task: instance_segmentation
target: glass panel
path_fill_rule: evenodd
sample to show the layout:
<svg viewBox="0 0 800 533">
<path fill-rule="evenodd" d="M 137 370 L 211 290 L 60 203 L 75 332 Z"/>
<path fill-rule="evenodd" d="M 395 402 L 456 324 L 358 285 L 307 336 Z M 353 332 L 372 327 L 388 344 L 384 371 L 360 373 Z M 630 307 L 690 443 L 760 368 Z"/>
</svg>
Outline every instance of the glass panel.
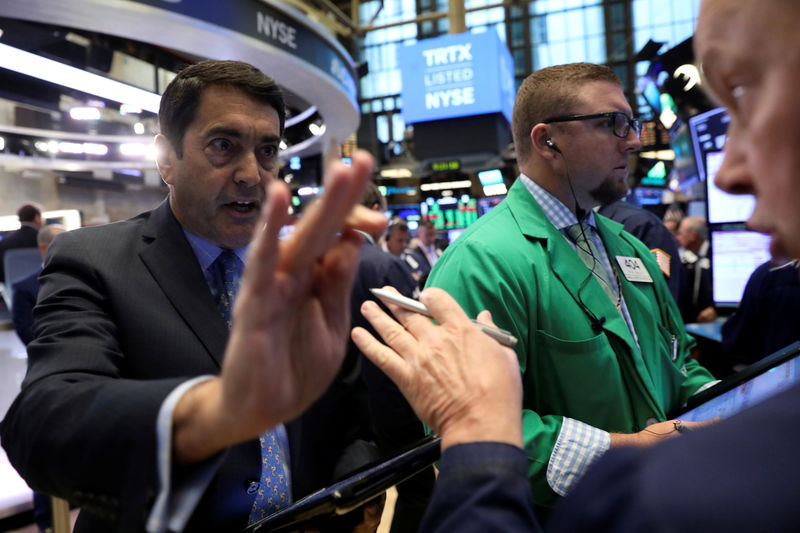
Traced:
<svg viewBox="0 0 800 533">
<path fill-rule="evenodd" d="M 530 23 L 531 35 L 531 39 L 532 43 L 544 43 L 548 41 L 547 20 L 543 15 L 532 18 Z"/>
<path fill-rule="evenodd" d="M 397 142 L 402 142 L 404 138 L 405 123 L 400 113 L 396 113 L 392 115 L 392 128 L 393 140 Z"/>
<path fill-rule="evenodd" d="M 606 63 L 605 37 L 590 37 L 586 39 L 586 54 L 585 61 L 596 63 Z"/>
<path fill-rule="evenodd" d="M 586 32 L 584 26 L 583 13 L 576 9 L 574 9 L 566 13 L 565 21 L 566 25 L 565 29 L 568 35 L 575 37 L 583 36 Z"/>
<path fill-rule="evenodd" d="M 567 38 L 566 25 L 566 16 L 562 13 L 557 13 L 547 16 L 547 23 L 548 39 L 551 41 L 559 41 Z"/>
<path fill-rule="evenodd" d="M 516 20 L 511 22 L 511 38 L 510 45 L 513 47 L 521 46 L 524 42 L 524 28 L 522 20 Z"/>
<path fill-rule="evenodd" d="M 589 7 L 584 10 L 586 34 L 590 36 L 603 36 L 605 31 L 604 26 L 604 20 L 602 7 L 594 6 L 596 7 Z"/>
<path fill-rule="evenodd" d="M 381 115 L 376 116 L 376 135 L 379 141 L 385 144 L 389 142 L 389 127 L 388 120 L 386 115 L 381 114 Z"/>
<path fill-rule="evenodd" d="M 624 33 L 616 33 L 612 35 L 611 42 L 611 57 L 612 61 L 620 61 L 626 59 L 626 38 Z"/>
<path fill-rule="evenodd" d="M 525 58 L 525 54 L 523 49 L 514 49 L 512 53 L 514 64 L 514 70 L 515 76 L 524 75 L 527 73 L 527 67 Z"/>
</svg>

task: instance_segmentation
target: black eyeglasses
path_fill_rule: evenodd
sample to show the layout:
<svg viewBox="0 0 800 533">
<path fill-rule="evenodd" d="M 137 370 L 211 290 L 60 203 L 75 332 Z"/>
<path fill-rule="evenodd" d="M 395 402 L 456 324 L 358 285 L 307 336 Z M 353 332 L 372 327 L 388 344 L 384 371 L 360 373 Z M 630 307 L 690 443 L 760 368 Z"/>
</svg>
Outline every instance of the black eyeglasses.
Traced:
<svg viewBox="0 0 800 533">
<path fill-rule="evenodd" d="M 641 119 L 636 118 L 630 118 L 625 113 L 619 112 L 606 112 L 601 113 L 582 115 L 575 115 L 555 117 L 549 118 L 543 121 L 546 124 L 559 122 L 578 121 L 605 118 L 608 120 L 608 126 L 611 127 L 614 135 L 623 139 L 627 137 L 632 128 L 639 138 L 642 127 Z"/>
</svg>

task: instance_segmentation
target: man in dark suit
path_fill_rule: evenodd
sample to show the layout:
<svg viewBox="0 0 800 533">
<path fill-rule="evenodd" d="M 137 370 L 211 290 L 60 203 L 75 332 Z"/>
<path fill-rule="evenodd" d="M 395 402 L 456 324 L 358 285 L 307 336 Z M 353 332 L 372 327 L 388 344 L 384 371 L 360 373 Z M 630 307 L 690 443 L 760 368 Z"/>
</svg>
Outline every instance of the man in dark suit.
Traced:
<svg viewBox="0 0 800 533">
<path fill-rule="evenodd" d="M 367 359 L 362 359 L 362 375 L 367 389 L 370 420 L 380 452 L 386 457 L 399 453 L 402 449 L 424 437 L 424 427 L 395 385 L 383 372 Z M 374 332 L 360 311 L 361 304 L 368 300 L 377 301 L 370 289 L 390 285 L 407 297 L 416 298 L 419 293 L 418 285 L 401 259 L 377 246 L 375 242 L 380 238 L 381 231 L 370 235 L 365 235 L 350 301 L 350 309 L 353 327 L 363 327 Z M 397 486 L 398 497 L 396 501 L 391 526 L 391 533 L 416 533 L 432 491 L 435 477 L 432 467 Z M 361 204 L 380 213 L 386 212 L 386 202 L 376 185 L 369 183 Z M 358 349 L 351 340 L 348 344 L 348 353 L 352 353 L 354 357 L 362 357 Z"/>
<path fill-rule="evenodd" d="M 11 312 L 12 323 L 17 334 L 23 344 L 28 345 L 33 339 L 33 309 L 36 303 L 39 290 L 38 276 L 41 272 L 41 267 L 28 276 L 13 283 L 13 300 Z M 40 531 L 46 531 L 52 527 L 52 508 L 50 496 L 37 492 L 33 493 L 34 519 Z M 43 256 L 55 236 L 61 232 L 66 231 L 65 227 L 59 224 L 49 224 L 41 227 L 37 234 L 37 245 Z"/>
<path fill-rule="evenodd" d="M 42 269 L 38 269 L 28 276 L 17 281 L 13 285 L 13 299 L 11 315 L 15 330 L 19 337 L 25 345 L 29 344 L 33 338 L 33 309 L 36 303 L 39 290 L 38 277 Z M 37 233 L 37 245 L 41 252 L 43 257 L 54 237 L 58 234 L 67 231 L 65 227 L 59 224 L 50 224 L 42 227 Z"/>
<path fill-rule="evenodd" d="M 438 259 L 442 253 L 440 249 L 436 245 L 437 230 L 433 222 L 429 220 L 424 220 L 419 223 L 417 234 L 419 242 L 417 246 L 411 250 L 413 254 L 420 266 L 419 268 L 421 276 L 421 285 L 424 285 L 424 281 Z"/>
<path fill-rule="evenodd" d="M 279 229 L 288 222 L 289 190 L 278 178 L 278 147 L 284 127 L 284 102 L 276 83 L 252 66 L 234 61 L 205 61 L 181 70 L 162 95 L 159 119 L 162 133 L 156 137 L 158 170 L 169 187 L 169 197 L 157 208 L 124 222 L 65 233 L 51 245 L 42 274 L 34 341 L 28 346 L 29 368 L 21 391 L 2 424 L 2 442 L 13 465 L 34 489 L 58 495 L 82 508 L 74 531 L 238 531 L 259 508 L 259 498 L 280 480 L 261 468 L 263 448 L 288 475 L 290 499 L 297 499 L 329 482 L 337 458 L 358 429 L 351 427 L 350 384 L 358 379 L 358 362 L 343 361 L 348 325 L 347 301 L 362 240 L 353 230 L 374 231 L 385 226 L 385 219 L 356 205 L 372 172 L 372 159 L 361 151 L 354 156 L 352 169 L 335 163 L 326 177 L 325 195 L 307 209 L 289 239 L 278 242 Z M 238 273 L 232 268 L 224 271 L 225 285 L 215 284 L 214 264 L 224 255 L 247 259 L 232 314 L 217 305 L 230 301 Z M 268 431 L 276 437 L 277 445 L 259 444 L 258 437 Z"/>
<path fill-rule="evenodd" d="M 462 311 L 444 294 L 426 289 L 420 297 L 439 325 L 389 305 L 405 328 L 388 318 L 374 304 L 366 303 L 362 311 L 391 346 L 384 346 L 359 328 L 351 334 L 363 352 L 393 378 L 422 418 L 442 435 L 443 452 L 437 487 L 421 532 L 539 531 L 533 515 L 519 425 L 520 379 L 513 371 L 513 353 L 496 345 L 480 344 Z M 613 449 L 600 458 L 556 508 L 549 525 L 553 531 L 682 531 L 796 531 L 800 520 L 800 484 L 796 478 L 800 468 L 800 386 L 795 386 L 735 416 L 679 438 L 678 427 L 660 436 L 667 441 L 647 449 L 636 446 Z M 703 65 L 707 86 L 729 110 L 730 120 L 724 161 L 715 178 L 715 184 L 727 193 L 754 194 L 757 203 L 747 225 L 750 229 L 772 235 L 772 255 L 800 258 L 800 178 L 797 172 L 800 156 L 796 148 L 800 133 L 795 89 L 800 80 L 800 38 L 796 31 L 800 4 L 778 0 L 702 0 L 694 42 L 697 60 Z"/>
<path fill-rule="evenodd" d="M 18 230 L 12 232 L 5 236 L 0 242 L 0 282 L 5 282 L 5 274 L 3 266 L 4 255 L 7 250 L 19 248 L 31 248 L 37 246 L 37 233 L 43 224 L 41 209 L 36 204 L 28 203 L 23 205 L 18 209 L 17 213 L 21 226 Z"/>
</svg>

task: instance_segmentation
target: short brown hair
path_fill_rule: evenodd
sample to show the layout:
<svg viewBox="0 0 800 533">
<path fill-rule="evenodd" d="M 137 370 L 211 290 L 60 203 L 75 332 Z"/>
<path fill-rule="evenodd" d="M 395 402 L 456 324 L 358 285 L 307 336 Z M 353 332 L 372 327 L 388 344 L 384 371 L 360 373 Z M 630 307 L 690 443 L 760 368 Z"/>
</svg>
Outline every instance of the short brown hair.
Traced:
<svg viewBox="0 0 800 533">
<path fill-rule="evenodd" d="M 600 81 L 610 82 L 622 87 L 620 79 L 608 66 L 589 63 L 572 63 L 544 68 L 531 74 L 524 80 L 517 93 L 512 118 L 512 132 L 518 161 L 525 161 L 531 153 L 530 133 L 534 126 L 550 117 L 570 114 L 579 102 L 577 95 L 578 90 L 588 83 Z"/>
<path fill-rule="evenodd" d="M 280 125 L 280 134 L 283 135 L 285 120 L 285 104 L 282 92 L 274 80 L 252 65 L 240 61 L 222 60 L 206 60 L 189 66 L 180 71 L 167 87 L 161 99 L 158 117 L 161 132 L 168 140 L 179 157 L 183 155 L 183 138 L 188 127 L 194 119 L 202 93 L 211 86 L 231 86 L 243 91 L 252 97 L 273 107 L 278 114 Z"/>
<path fill-rule="evenodd" d="M 17 215 L 20 222 L 33 222 L 37 216 L 41 216 L 42 213 L 40 208 L 38 205 L 31 203 L 26 203 L 19 207 L 17 211 Z"/>
</svg>

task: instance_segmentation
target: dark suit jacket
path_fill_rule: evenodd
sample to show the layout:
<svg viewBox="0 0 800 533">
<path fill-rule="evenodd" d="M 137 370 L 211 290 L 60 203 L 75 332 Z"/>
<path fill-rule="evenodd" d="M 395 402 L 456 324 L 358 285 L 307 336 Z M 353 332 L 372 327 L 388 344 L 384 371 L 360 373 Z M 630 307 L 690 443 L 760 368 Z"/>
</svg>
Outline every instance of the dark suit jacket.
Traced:
<svg viewBox="0 0 800 533">
<path fill-rule="evenodd" d="M 361 360 L 363 381 L 368 392 L 369 420 L 364 424 L 370 424 L 374 431 L 379 450 L 384 457 L 392 456 L 411 443 L 424 437 L 424 427 L 396 386 L 381 370 L 364 356 Z M 375 301 L 388 311 L 382 303 L 370 293 L 368 289 L 390 285 L 407 297 L 415 297 L 419 287 L 402 260 L 388 252 L 382 250 L 369 239 L 365 239 L 361 249 L 357 274 L 351 294 L 351 314 L 353 327 L 360 326 L 379 337 L 360 311 L 361 304 L 367 300 Z M 397 486 L 398 495 L 391 527 L 392 533 L 416 532 L 433 488 L 435 477 L 431 467 Z M 351 339 L 348 343 L 348 352 L 354 357 L 362 357 L 359 351 Z"/>
<path fill-rule="evenodd" d="M 38 230 L 32 226 L 22 225 L 19 229 L 5 236 L 0 242 L 0 282 L 5 282 L 5 274 L 3 265 L 3 261 L 6 251 L 11 249 L 37 247 L 37 238 Z"/>
<path fill-rule="evenodd" d="M 757 268 L 749 278 L 740 305 L 736 311 L 721 327 L 724 356 L 732 363 L 740 363 L 751 364 L 776 351 L 800 339 L 800 277 L 796 266 L 789 265 L 776 269 L 774 264 L 768 261 Z"/>
<path fill-rule="evenodd" d="M 418 533 L 534 533 L 540 530 L 534 515 L 531 489 L 527 473 L 528 461 L 523 450 L 510 445 L 493 442 L 478 442 L 452 446 L 443 453 L 439 464 L 440 470 L 433 496 Z"/>
<path fill-rule="evenodd" d="M 33 339 L 33 309 L 36 303 L 39 290 L 39 284 L 38 279 L 41 269 L 40 269 L 30 275 L 17 281 L 13 285 L 13 297 L 11 315 L 15 330 L 22 341 L 25 345 L 29 344 Z"/>
<path fill-rule="evenodd" d="M 694 532 L 748 533 L 755 531 L 796 532 L 800 523 L 800 454 L 800 413 L 800 385 L 716 425 L 670 440 L 651 448 L 621 447 L 609 451 L 592 466 L 574 488 L 555 508 L 545 529 L 554 533 L 587 532 L 641 533 Z M 524 484 L 527 466 L 521 449 L 498 443 L 474 443 L 454 446 L 443 452 L 434 496 L 419 533 L 472 532 L 499 532 L 532 533 L 540 531 L 532 517 L 532 504 L 529 487 Z"/>
<path fill-rule="evenodd" d="M 611 450 L 586 472 L 585 476 L 565 499 L 550 523 L 553 531 L 676 532 L 795 532 L 800 524 L 800 482 L 797 477 L 800 470 L 800 413 L 800 385 L 714 426 L 663 443 L 654 448 L 622 448 Z"/>
<path fill-rule="evenodd" d="M 52 243 L 41 278 L 40 304 L 35 308 L 36 338 L 28 347 L 29 368 L 20 393 L 2 424 L 2 442 L 12 463 L 34 489 L 63 497 L 82 508 L 75 531 L 141 531 L 158 490 L 155 422 L 161 404 L 174 387 L 192 376 L 219 373 L 228 333 L 187 239 L 166 201 L 156 209 L 124 222 L 65 233 Z M 356 431 L 351 427 L 348 384 L 358 379 L 358 362 L 346 361 L 339 377 L 323 397 L 303 417 L 287 424 L 290 445 L 292 489 L 295 499 L 329 482 L 337 456 Z M 253 496 L 243 496 L 250 482 L 260 478 L 260 454 L 256 440 L 226 450 L 219 470 L 195 512 L 187 530 L 235 531 L 245 526 Z"/>
<path fill-rule="evenodd" d="M 360 312 L 360 305 L 367 300 L 375 301 L 388 311 L 368 290 L 388 285 L 395 287 L 401 294 L 412 298 L 417 288 L 417 282 L 411 277 L 402 260 L 367 241 L 362 245 L 358 269 L 351 294 L 350 307 L 353 327 L 360 326 L 377 336 L 376 332 Z M 369 403 L 372 423 L 376 425 L 379 444 L 384 451 L 389 453 L 409 442 L 402 442 L 402 436 L 394 433 L 398 425 L 405 421 L 420 428 L 416 436 L 420 439 L 424 434 L 421 424 L 406 401 L 393 382 L 367 359 L 362 358 L 362 373 L 369 392 Z M 348 353 L 355 358 L 362 357 L 353 340 L 348 340 Z"/>
</svg>

